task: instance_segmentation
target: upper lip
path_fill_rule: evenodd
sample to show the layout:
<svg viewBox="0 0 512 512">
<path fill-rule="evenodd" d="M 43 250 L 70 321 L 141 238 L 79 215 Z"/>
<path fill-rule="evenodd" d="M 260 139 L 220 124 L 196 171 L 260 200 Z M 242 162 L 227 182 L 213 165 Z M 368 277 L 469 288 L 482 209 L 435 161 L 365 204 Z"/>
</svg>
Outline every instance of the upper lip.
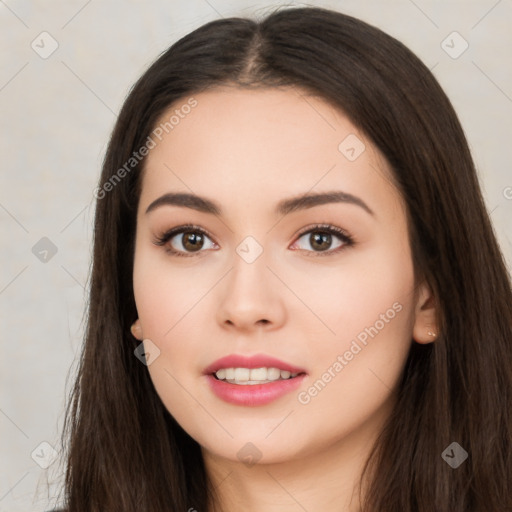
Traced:
<svg viewBox="0 0 512 512">
<path fill-rule="evenodd" d="M 267 355 L 261 354 L 252 355 L 252 356 L 234 354 L 230 354 L 215 361 L 205 368 L 204 375 L 213 374 L 220 369 L 229 368 L 246 368 L 250 369 L 266 367 L 267 368 L 273 367 L 293 373 L 306 373 L 304 369 L 292 365 L 273 357 Z"/>
</svg>

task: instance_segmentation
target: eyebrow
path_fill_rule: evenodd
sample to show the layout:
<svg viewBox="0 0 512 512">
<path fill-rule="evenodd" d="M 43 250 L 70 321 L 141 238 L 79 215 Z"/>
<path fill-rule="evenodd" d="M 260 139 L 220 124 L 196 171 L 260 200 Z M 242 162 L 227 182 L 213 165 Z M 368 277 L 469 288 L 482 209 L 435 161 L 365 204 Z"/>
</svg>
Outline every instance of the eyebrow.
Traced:
<svg viewBox="0 0 512 512">
<path fill-rule="evenodd" d="M 333 203 L 344 203 L 356 205 L 360 207 L 371 215 L 376 215 L 364 201 L 358 197 L 348 193 L 340 191 L 330 191 L 321 193 L 308 193 L 280 201 L 275 208 L 275 214 L 285 215 L 292 212 L 310 208 L 321 205 Z M 167 205 L 183 207 L 189 208 L 204 213 L 222 216 L 222 208 L 215 201 L 194 194 L 186 193 L 166 193 L 152 202 L 146 210 L 146 214 L 162 206 Z"/>
</svg>

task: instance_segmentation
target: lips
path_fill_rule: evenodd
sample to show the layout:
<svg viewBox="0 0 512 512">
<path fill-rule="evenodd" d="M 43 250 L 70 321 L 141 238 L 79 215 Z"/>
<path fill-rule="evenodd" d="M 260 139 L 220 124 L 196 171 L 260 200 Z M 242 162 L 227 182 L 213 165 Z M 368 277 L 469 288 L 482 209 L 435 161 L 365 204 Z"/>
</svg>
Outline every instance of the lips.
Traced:
<svg viewBox="0 0 512 512">
<path fill-rule="evenodd" d="M 220 369 L 227 368 L 246 368 L 250 369 L 266 367 L 268 368 L 272 367 L 288 371 L 291 373 L 306 373 L 305 369 L 292 365 L 273 357 L 262 354 L 258 354 L 250 356 L 231 354 L 215 361 L 205 368 L 203 372 L 204 375 L 211 375 Z"/>
<path fill-rule="evenodd" d="M 269 383 L 248 385 L 239 385 L 216 379 L 213 375 L 206 375 L 204 378 L 210 389 L 219 399 L 231 405 L 246 407 L 264 406 L 280 399 L 284 399 L 299 388 L 307 377 L 306 374 L 301 374 L 296 377 L 284 380 L 277 380 Z"/>
</svg>

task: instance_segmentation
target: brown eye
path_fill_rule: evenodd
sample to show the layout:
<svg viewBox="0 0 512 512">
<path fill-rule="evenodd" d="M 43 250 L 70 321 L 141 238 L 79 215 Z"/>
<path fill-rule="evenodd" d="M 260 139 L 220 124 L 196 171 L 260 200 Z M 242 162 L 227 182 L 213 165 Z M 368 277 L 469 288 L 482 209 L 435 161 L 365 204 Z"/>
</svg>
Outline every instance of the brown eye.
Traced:
<svg viewBox="0 0 512 512">
<path fill-rule="evenodd" d="M 212 248 L 215 246 L 211 241 L 209 247 L 208 246 L 207 242 L 209 238 L 206 234 L 201 231 L 195 230 L 183 230 L 176 233 L 171 237 L 169 239 L 169 244 L 171 247 L 171 252 L 183 253 L 189 253 L 200 252 L 203 248 Z"/>
<path fill-rule="evenodd" d="M 217 248 L 216 244 L 212 241 L 205 231 L 198 227 L 192 226 L 182 226 L 168 231 L 156 239 L 153 243 L 156 245 L 165 247 L 166 252 L 172 255 L 181 256 L 192 256 L 196 253 L 205 252 L 201 249 Z"/>
<path fill-rule="evenodd" d="M 323 226 L 314 226 L 307 231 L 302 232 L 297 240 L 291 248 L 304 250 L 314 255 L 328 255 L 337 253 L 347 247 L 354 245 L 354 241 L 347 233 L 340 229 L 330 225 Z M 304 239 L 306 247 L 293 247 L 300 243 L 301 239 Z"/>
</svg>

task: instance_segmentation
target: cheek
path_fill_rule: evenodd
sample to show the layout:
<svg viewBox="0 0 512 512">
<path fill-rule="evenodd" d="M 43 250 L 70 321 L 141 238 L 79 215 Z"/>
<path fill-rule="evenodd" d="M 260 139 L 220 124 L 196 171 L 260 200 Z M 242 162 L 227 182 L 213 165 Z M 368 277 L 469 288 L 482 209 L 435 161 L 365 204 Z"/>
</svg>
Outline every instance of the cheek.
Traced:
<svg viewBox="0 0 512 512">
<path fill-rule="evenodd" d="M 167 256 L 162 248 L 144 247 L 136 247 L 133 277 L 134 296 L 143 331 L 144 337 L 157 340 L 170 339 L 180 323 L 187 323 L 189 314 L 194 315 L 195 306 L 211 288 L 215 282 L 214 276 L 203 266 L 193 264 L 191 257 L 189 262 L 177 262 L 177 257 L 173 261 Z"/>
<path fill-rule="evenodd" d="M 156 346 L 159 352 L 157 357 L 153 358 L 147 369 L 157 393 L 166 408 L 187 430 L 191 436 L 200 435 L 201 428 L 193 419 L 205 415 L 197 403 L 186 390 L 193 390 L 199 373 L 193 374 L 191 366 L 201 351 L 200 340 L 204 339 L 204 332 L 193 331 L 202 325 L 199 317 L 205 313 L 200 311 L 200 299 L 207 291 L 191 283 L 190 275 L 165 261 L 161 254 L 141 249 L 136 255 L 134 267 L 134 292 L 137 309 L 145 341 L 145 348 Z"/>
<path fill-rule="evenodd" d="M 414 271 L 408 247 L 389 241 L 389 243 L 376 243 L 362 249 L 350 249 L 336 261 L 317 264 L 301 260 L 294 266 L 281 266 L 279 273 L 283 281 L 290 284 L 296 297 L 301 300 L 290 301 L 294 308 L 290 315 L 313 336 L 312 340 L 320 338 L 327 343 L 317 346 L 321 350 L 329 350 L 335 344 L 337 349 L 341 349 L 358 335 L 362 342 L 369 336 L 367 330 L 374 327 L 381 333 L 408 334 L 412 333 L 411 314 L 414 286 Z"/>
<path fill-rule="evenodd" d="M 206 311 L 208 303 L 205 299 L 218 279 L 218 273 L 212 271 L 187 262 L 171 263 L 162 249 L 155 250 L 141 246 L 136 249 L 134 265 L 133 281 L 135 301 L 144 337 L 157 347 L 159 354 L 147 368 L 157 391 L 169 410 L 186 410 L 192 414 L 194 407 L 185 389 L 190 389 L 190 384 L 195 385 L 202 368 L 198 362 L 198 355 L 204 351 L 205 343 L 212 341 L 208 338 L 207 315 L 211 326 L 212 310 Z"/>
<path fill-rule="evenodd" d="M 375 409 L 386 400 L 399 379 L 410 348 L 414 316 L 414 271 L 408 248 L 396 241 L 347 255 L 342 264 L 325 270 L 321 269 L 302 274 L 300 293 L 307 298 L 307 305 L 323 322 L 316 321 L 316 330 L 311 329 L 313 315 L 303 322 L 301 330 L 307 333 L 311 344 L 310 351 L 316 355 L 311 361 L 312 371 L 304 393 L 299 398 L 299 403 L 323 410 L 335 403 L 340 405 L 330 417 L 337 420 L 332 425 L 338 425 L 347 419 L 347 411 L 353 411 L 349 416 L 357 418 Z"/>
<path fill-rule="evenodd" d="M 311 355 L 310 374 L 296 396 L 297 412 L 294 420 L 299 420 L 304 433 L 296 433 L 298 438 L 313 436 L 309 441 L 312 445 L 324 443 L 330 444 L 353 434 L 357 436 L 371 436 L 370 432 L 391 411 L 397 386 L 403 370 L 411 344 L 412 318 L 414 310 L 411 302 L 406 296 L 396 300 L 401 295 L 392 293 L 375 298 L 379 290 L 373 289 L 374 294 L 359 289 L 360 296 L 352 298 L 345 311 L 338 310 L 338 321 L 335 325 L 337 336 L 333 339 L 324 335 L 323 340 L 309 347 Z"/>
</svg>

